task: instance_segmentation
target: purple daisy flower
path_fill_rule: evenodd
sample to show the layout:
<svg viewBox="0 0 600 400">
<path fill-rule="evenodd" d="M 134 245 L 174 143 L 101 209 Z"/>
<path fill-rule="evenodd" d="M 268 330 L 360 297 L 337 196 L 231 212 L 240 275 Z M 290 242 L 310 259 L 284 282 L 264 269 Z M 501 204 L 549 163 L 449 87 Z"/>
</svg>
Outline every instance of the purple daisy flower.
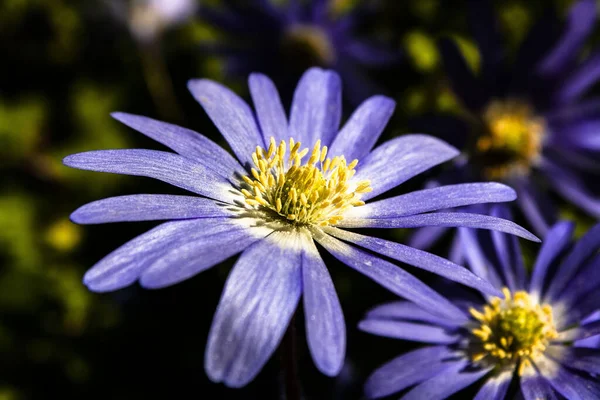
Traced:
<svg viewBox="0 0 600 400">
<path fill-rule="evenodd" d="M 73 212 L 72 221 L 83 224 L 151 220 L 171 220 L 132 240 L 104 258 L 88 271 L 83 280 L 92 291 L 103 292 L 120 289 L 138 280 L 144 288 L 162 288 L 190 278 L 237 253 L 242 253 L 228 278 L 211 329 L 205 356 L 205 368 L 210 379 L 236 388 L 252 380 L 277 347 L 303 294 L 308 344 L 317 368 L 328 376 L 339 373 L 345 354 L 345 323 L 332 281 L 314 241 L 342 262 L 399 295 L 445 317 L 461 317 L 461 310 L 402 269 L 367 250 L 429 271 L 490 294 L 500 294 L 491 284 L 460 266 L 434 255 L 396 243 L 347 231 L 340 228 L 385 228 L 435 226 L 464 226 L 499 230 L 537 241 L 533 235 L 510 221 L 489 216 L 463 213 L 430 213 L 437 209 L 477 203 L 511 201 L 516 197 L 513 189 L 498 183 L 464 184 L 414 192 L 364 204 L 418 174 L 459 154 L 455 149 L 439 139 L 419 134 L 397 137 L 372 150 L 393 111 L 394 101 L 379 95 L 365 101 L 338 132 L 341 114 L 341 84 L 337 73 L 316 68 L 307 71 L 298 84 L 288 121 L 274 84 L 264 75 L 252 74 L 248 80 L 257 116 L 241 98 L 217 82 L 203 79 L 189 81 L 189 89 L 230 145 L 237 159 L 205 137 L 190 130 L 140 116 L 115 112 L 113 117 L 179 153 L 138 149 L 92 151 L 65 157 L 65 165 L 88 170 L 151 177 L 193 192 L 193 196 L 144 194 L 109 198 L 88 204 Z"/>
<path fill-rule="evenodd" d="M 444 183 L 489 180 L 497 180 L 508 184 L 517 190 L 519 208 L 538 235 L 543 236 L 558 217 L 552 199 L 543 193 L 552 190 L 594 217 L 600 217 L 600 201 L 597 183 L 600 171 L 598 160 L 600 145 L 600 98 L 584 98 L 585 92 L 600 79 L 600 54 L 595 53 L 580 62 L 579 56 L 586 39 L 592 31 L 597 17 L 596 0 L 579 0 L 571 7 L 566 24 L 560 24 L 553 15 L 548 15 L 535 26 L 523 43 L 513 64 L 508 66 L 507 55 L 502 46 L 491 2 L 486 0 L 469 1 L 470 24 L 481 55 L 481 69 L 478 77 L 471 71 L 454 42 L 447 40 L 441 42 L 440 48 L 451 86 L 464 108 L 464 118 L 442 116 L 425 119 L 418 125 L 443 138 L 463 151 L 464 158 L 454 171 L 440 180 Z M 422 234 L 430 242 L 434 235 L 430 230 Z M 562 27 L 562 32 L 555 32 L 557 27 Z"/>
<path fill-rule="evenodd" d="M 600 238 L 600 225 L 595 226 L 577 242 L 571 243 L 574 223 L 560 221 L 550 229 L 540 251 L 530 276 L 526 273 L 517 239 L 497 232 L 477 234 L 470 229 L 458 229 L 466 245 L 467 264 L 472 271 L 487 279 L 504 292 L 502 297 L 480 296 L 448 287 L 448 292 L 453 293 L 452 302 L 464 311 L 460 318 L 447 318 L 432 314 L 418 305 L 402 301 L 385 304 L 372 309 L 359 325 L 360 329 L 377 335 L 420 342 L 429 345 L 402 355 L 381 366 L 366 380 L 365 391 L 370 398 L 383 397 L 412 387 L 402 399 L 443 399 L 479 381 L 484 381 L 474 399 L 494 399 L 513 398 L 507 395 L 512 379 L 518 379 L 522 396 L 527 400 L 564 398 L 571 399 L 600 399 L 600 349 L 588 347 L 590 338 L 600 334 L 600 314 L 596 312 L 600 307 L 600 279 L 598 275 Z"/>
<path fill-rule="evenodd" d="M 341 15 L 334 10 L 336 1 L 324 0 L 313 0 L 305 2 L 293 0 L 284 5 L 275 5 L 271 0 L 249 1 L 224 0 L 224 9 L 203 8 L 200 17 L 224 32 L 230 40 L 226 43 L 208 49 L 225 57 L 228 74 L 245 77 L 254 72 L 264 73 L 274 79 L 280 89 L 291 92 L 298 78 L 307 67 L 316 66 L 334 69 L 342 76 L 347 88 L 345 95 L 352 103 L 357 104 L 371 95 L 383 92 L 367 76 L 365 69 L 385 67 L 399 60 L 399 54 L 376 41 L 356 38 L 355 32 L 360 21 L 373 12 L 370 7 L 363 5 Z"/>
</svg>

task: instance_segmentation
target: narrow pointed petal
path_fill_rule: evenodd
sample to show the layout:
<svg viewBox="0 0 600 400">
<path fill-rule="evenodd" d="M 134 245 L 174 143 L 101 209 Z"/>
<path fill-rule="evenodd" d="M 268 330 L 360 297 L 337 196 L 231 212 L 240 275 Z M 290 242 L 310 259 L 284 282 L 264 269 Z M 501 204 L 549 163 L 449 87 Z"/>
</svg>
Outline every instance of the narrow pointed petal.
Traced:
<svg viewBox="0 0 600 400">
<path fill-rule="evenodd" d="M 525 400 L 537 400 L 541 399 L 548 400 L 558 400 L 557 394 L 547 381 L 534 370 L 530 375 L 522 376 L 520 380 L 520 388 Z"/>
<path fill-rule="evenodd" d="M 516 181 L 515 188 L 518 194 L 517 201 L 525 217 L 531 225 L 535 233 L 542 238 L 546 237 L 551 224 L 555 224 L 557 213 L 553 203 L 549 202 L 546 195 L 541 193 L 531 181 L 525 179 Z"/>
<path fill-rule="evenodd" d="M 200 197 L 173 195 L 162 195 L 140 194 L 113 197 L 92 202 L 80 207 L 69 216 L 73 222 L 80 224 L 95 224 L 130 221 L 169 220 L 214 217 L 228 217 L 234 214 L 226 209 L 228 205 L 215 202 L 214 200 Z"/>
<path fill-rule="evenodd" d="M 252 73 L 249 78 L 249 88 L 256 111 L 257 118 L 259 122 L 265 145 L 268 145 L 271 137 L 274 138 L 277 144 L 282 140 L 288 140 L 289 136 L 288 131 L 288 124 L 285 112 L 278 91 L 274 84 L 267 76 L 257 73 Z"/>
<path fill-rule="evenodd" d="M 457 356 L 446 346 L 428 346 L 423 348 L 406 353 L 390 361 L 379 368 L 372 374 L 370 375 L 365 384 L 364 391 L 368 398 L 378 398 L 390 395 L 442 373 L 454 365 Z"/>
<path fill-rule="evenodd" d="M 241 174 L 245 172 L 241 165 L 224 149 L 206 137 L 198 133 L 188 129 L 142 116 L 135 115 L 119 112 L 111 113 L 112 117 L 133 129 L 137 130 L 150 138 L 163 144 L 183 156 L 205 165 L 222 176 L 229 179 L 233 176 L 234 172 Z"/>
<path fill-rule="evenodd" d="M 549 54 L 543 59 L 537 69 L 544 76 L 552 77 L 558 74 L 574 60 L 587 38 L 593 30 L 595 24 L 597 13 L 595 0 L 580 0 L 573 5 L 570 10 L 565 31 L 559 41 Z"/>
<path fill-rule="evenodd" d="M 336 376 L 342 368 L 345 354 L 346 342 L 346 331 L 344 319 L 339 300 L 329 273 L 312 240 L 307 242 L 302 258 L 303 294 L 306 331 L 309 349 L 316 366 L 323 373 L 328 376 Z"/>
<path fill-rule="evenodd" d="M 586 182 L 567 168 L 546 160 L 544 164 L 544 169 L 546 173 L 550 178 L 548 182 L 553 188 L 567 200 L 581 208 L 596 217 L 600 218 L 600 198 L 587 189 L 588 182 Z"/>
<path fill-rule="evenodd" d="M 365 100 L 356 110 L 335 138 L 330 147 L 328 154 L 331 156 L 344 156 L 349 162 L 355 159 L 362 160 L 372 149 L 379 138 L 394 111 L 395 103 L 391 98 L 377 95 Z"/>
<path fill-rule="evenodd" d="M 374 237 L 366 236 L 340 229 L 330 228 L 326 232 L 343 240 L 351 242 L 357 245 L 404 263 L 417 267 L 478 290 L 486 294 L 493 295 L 502 295 L 499 290 L 464 267 L 453 263 L 445 259 L 424 251 L 416 249 L 394 242 L 388 241 Z"/>
<path fill-rule="evenodd" d="M 513 371 L 504 371 L 493 376 L 489 377 L 474 398 L 474 400 L 504 400 L 512 379 Z"/>
<path fill-rule="evenodd" d="M 412 228 L 428 226 L 451 227 L 461 227 L 494 230 L 511 234 L 536 242 L 541 242 L 537 237 L 525 229 L 510 221 L 490 216 L 470 213 L 463 213 L 455 212 L 451 213 L 441 212 L 434 212 L 436 213 L 422 214 L 411 216 L 394 218 L 374 219 L 367 218 L 343 219 L 337 226 L 344 228 Z"/>
<path fill-rule="evenodd" d="M 552 350 L 558 350 L 555 360 L 559 362 L 563 365 L 574 369 L 589 373 L 600 374 L 600 349 L 590 348 L 576 347 L 550 346 L 548 351 L 552 354 Z"/>
<path fill-rule="evenodd" d="M 315 67 L 308 70 L 301 78 L 295 91 L 290 115 L 289 130 L 291 136 L 297 141 L 308 147 L 312 147 L 319 138 L 322 145 L 329 146 L 333 140 L 340 124 L 342 106 L 341 101 L 341 82 L 337 73 Z"/>
<path fill-rule="evenodd" d="M 378 283 L 387 289 L 400 296 L 416 303 L 436 315 L 462 320 L 466 320 L 466 315 L 449 301 L 419 280 L 399 267 L 338 240 L 327 234 L 322 233 L 316 235 L 316 240 L 335 257 L 342 262 Z"/>
<path fill-rule="evenodd" d="M 296 309 L 302 289 L 300 239 L 296 235 L 283 232 L 275 232 L 267 238 L 256 243 L 244 252 L 229 275 L 210 330 L 205 357 L 205 369 L 211 381 L 224 383 L 230 387 L 243 387 L 255 377 L 278 346 Z"/>
<path fill-rule="evenodd" d="M 548 269 L 557 256 L 565 250 L 571 241 L 575 226 L 573 222 L 567 221 L 563 221 L 556 224 L 551 228 L 542 244 L 532 271 L 532 276 L 530 286 L 530 292 L 541 296 Z"/>
<path fill-rule="evenodd" d="M 156 179 L 201 195 L 228 203 L 232 203 L 231 185 L 225 179 L 203 165 L 189 159 L 176 154 L 160 151 L 133 149 L 109 150 L 92 151 L 70 155 L 63 160 L 64 164 L 70 167 L 86 170 L 147 177 Z"/>
<path fill-rule="evenodd" d="M 560 104 L 564 104 L 572 102 L 578 98 L 595 84 L 600 78 L 600 53 L 596 53 L 590 56 L 571 74 L 563 82 L 560 88 L 555 95 L 555 100 Z"/>
<path fill-rule="evenodd" d="M 396 138 L 386 142 L 377 148 L 358 164 L 355 180 L 369 180 L 373 191 L 362 196 L 362 200 L 367 200 L 396 187 L 411 178 L 435 166 L 451 159 L 459 154 L 458 150 L 444 142 L 431 136 L 419 134 L 411 134 Z"/>
<path fill-rule="evenodd" d="M 460 325 L 454 320 L 444 318 L 434 315 L 424 310 L 415 303 L 404 301 L 395 301 L 377 306 L 367 312 L 365 319 L 383 319 L 412 321 L 428 323 L 442 326 L 450 328 L 455 328 Z"/>
<path fill-rule="evenodd" d="M 470 362 L 465 360 L 455 363 L 443 373 L 433 377 L 428 380 L 423 382 L 411 390 L 401 398 L 404 400 L 436 399 L 444 399 L 472 384 L 488 373 L 492 368 L 473 369 L 467 368 Z"/>
<path fill-rule="evenodd" d="M 137 280 L 140 276 L 152 263 L 172 250 L 199 239 L 214 232 L 230 229 L 231 223 L 230 218 L 206 218 L 200 219 L 168 222 L 160 225 L 149 231 L 133 239 L 106 256 L 87 271 L 84 277 L 84 282 L 89 289 L 96 292 L 105 292 L 120 289 L 129 285 Z"/>
<path fill-rule="evenodd" d="M 464 251 L 464 255 L 468 266 L 474 273 L 491 283 L 495 288 L 501 288 L 506 285 L 501 279 L 492 264 L 487 258 L 477 238 L 477 232 L 471 229 L 463 228 L 458 228 L 458 235 Z"/>
<path fill-rule="evenodd" d="M 199 102 L 215 125 L 231 147 L 233 151 L 242 164 L 251 163 L 251 155 L 258 146 L 264 147 L 265 145 L 257 125 L 252 111 L 245 101 L 227 87 L 213 81 L 204 79 L 197 79 L 188 81 L 188 88 L 195 99 Z"/>
<path fill-rule="evenodd" d="M 212 227 L 204 228 L 203 235 L 195 240 L 186 242 L 180 246 L 171 249 L 163 255 L 155 260 L 145 269 L 140 278 L 140 285 L 146 288 L 155 289 L 167 287 L 188 279 L 209 268 L 243 251 L 252 244 L 268 235 L 272 231 L 267 228 L 248 227 L 234 222 L 226 229 L 212 229 Z"/>
<path fill-rule="evenodd" d="M 449 344 L 456 343 L 460 338 L 460 336 L 453 334 L 442 327 L 422 324 L 399 321 L 374 319 L 361 320 L 358 326 L 360 330 L 376 335 L 385 337 L 412 341 L 435 344 Z"/>
<path fill-rule="evenodd" d="M 512 291 L 525 289 L 527 287 L 525 267 L 524 268 L 521 250 L 515 236 L 507 236 L 506 234 L 496 231 L 492 231 L 491 236 L 497 257 L 500 262 L 500 266 L 499 270 L 503 274 L 508 287 Z M 492 216 L 508 220 L 513 219 L 509 212 L 506 208 L 494 207 L 491 212 Z"/>
<path fill-rule="evenodd" d="M 541 373 L 555 390 L 568 399 L 596 399 L 600 398 L 600 385 L 597 381 L 579 374 L 561 366 L 548 358 L 544 358 L 544 366 L 539 366 L 539 363 L 536 363 L 539 367 Z"/>
<path fill-rule="evenodd" d="M 392 218 L 418 214 L 450 208 L 476 204 L 512 201 L 516 199 L 516 193 L 511 187 L 498 183 L 491 182 L 487 183 L 473 183 L 450 185 L 416 191 L 401 195 L 369 203 L 363 206 L 353 208 L 347 217 L 378 218 Z"/>
</svg>

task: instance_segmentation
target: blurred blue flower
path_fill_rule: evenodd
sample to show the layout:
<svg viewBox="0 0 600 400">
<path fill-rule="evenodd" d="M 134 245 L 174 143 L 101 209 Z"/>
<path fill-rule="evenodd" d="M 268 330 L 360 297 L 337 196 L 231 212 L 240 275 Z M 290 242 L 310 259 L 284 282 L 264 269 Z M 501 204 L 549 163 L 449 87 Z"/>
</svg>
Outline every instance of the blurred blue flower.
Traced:
<svg viewBox="0 0 600 400">
<path fill-rule="evenodd" d="M 443 399 L 479 381 L 484 381 L 475 399 L 493 399 L 514 398 L 506 395 L 514 376 L 519 380 L 521 393 L 526 400 L 559 398 L 558 394 L 568 399 L 600 399 L 600 351 L 597 346 L 589 347 L 589 338 L 600 335 L 600 313 L 593 313 L 600 308 L 600 289 L 599 268 L 600 225 L 595 226 L 577 242 L 571 243 L 574 223 L 560 221 L 550 229 L 540 251 L 530 276 L 526 273 L 517 239 L 497 232 L 476 232 L 462 228 L 458 229 L 466 247 L 467 264 L 473 272 L 487 279 L 504 292 L 503 297 L 481 296 L 446 284 L 449 299 L 464 312 L 459 318 L 441 318 L 416 304 L 401 301 L 385 304 L 372 309 L 359 325 L 361 330 L 381 336 L 421 342 L 429 345 L 399 356 L 377 369 L 367 380 L 365 390 L 369 398 L 381 397 L 413 387 L 401 399 Z"/>
<path fill-rule="evenodd" d="M 74 222 L 84 224 L 152 220 L 171 220 L 139 236 L 107 256 L 88 271 L 83 280 L 91 290 L 101 292 L 117 290 L 139 280 L 144 288 L 160 288 L 181 282 L 238 253 L 243 252 L 229 276 L 211 328 L 204 363 L 210 379 L 235 387 L 243 386 L 254 378 L 279 344 L 303 293 L 308 345 L 316 365 L 326 375 L 336 375 L 342 366 L 345 352 L 345 322 L 332 281 L 313 240 L 341 261 L 398 295 L 415 302 L 434 313 L 450 318 L 460 318 L 462 311 L 399 267 L 374 255 L 369 250 L 492 294 L 500 293 L 489 284 L 464 268 L 431 254 L 402 245 L 339 228 L 389 228 L 430 226 L 464 226 L 499 230 L 535 240 L 535 236 L 508 220 L 469 213 L 429 213 L 438 209 L 493 201 L 500 202 L 515 200 L 514 190 L 497 183 L 471 183 L 418 191 L 365 204 L 364 202 L 388 191 L 416 175 L 457 155 L 457 150 L 438 139 L 424 135 L 408 135 L 393 139 L 372 150 L 393 111 L 394 101 L 379 95 L 365 101 L 338 132 L 342 109 L 340 77 L 334 72 L 313 68 L 304 73 L 296 90 L 288 122 L 275 85 L 265 75 L 251 74 L 249 85 L 257 116 L 241 98 L 222 85 L 206 79 L 190 80 L 188 87 L 230 145 L 237 159 L 206 137 L 190 130 L 140 116 L 121 113 L 112 114 L 116 119 L 179 153 L 138 149 L 93 151 L 67 156 L 63 163 L 74 168 L 155 178 L 190 191 L 196 196 L 143 194 L 109 198 L 84 205 L 70 216 Z"/>
<path fill-rule="evenodd" d="M 369 96 L 384 91 L 367 76 L 366 68 L 383 68 L 394 64 L 400 59 L 399 52 L 375 40 L 358 38 L 356 31 L 367 16 L 373 13 L 373 8 L 363 4 L 343 13 L 335 10 L 336 0 L 312 0 L 305 2 L 293 0 L 278 6 L 269 0 L 252 1 L 224 0 L 224 8 L 219 9 L 204 7 L 199 17 L 226 33 L 227 41 L 206 48 L 212 53 L 225 57 L 227 74 L 242 77 L 256 71 L 268 74 L 285 94 L 292 92 L 297 79 L 308 67 L 317 66 L 334 69 L 342 76 L 345 86 L 345 97 L 356 105 Z"/>
<path fill-rule="evenodd" d="M 600 172 L 599 154 L 600 146 L 600 98 L 586 99 L 583 95 L 600 79 L 600 53 L 593 53 L 581 62 L 579 57 L 584 43 L 594 27 L 597 15 L 596 0 L 579 0 L 571 8 L 562 32 L 555 32 L 561 26 L 554 15 L 547 14 L 531 31 L 520 48 L 513 64 L 509 65 L 490 1 L 472 0 L 470 4 L 470 24 L 481 55 L 480 73 L 475 77 L 454 41 L 446 40 L 441 42 L 440 49 L 452 89 L 464 107 L 464 118 L 440 116 L 422 120 L 418 127 L 435 133 L 463 151 L 464 156 L 453 171 L 440 180 L 442 183 L 487 180 L 499 180 L 515 188 L 518 194 L 518 206 L 536 233 L 542 236 L 557 219 L 557 213 L 551 198 L 544 194 L 551 189 L 579 208 L 596 217 L 600 217 L 600 188 L 597 184 Z M 425 248 L 439 232 L 427 231 L 414 241 L 415 246 Z"/>
</svg>

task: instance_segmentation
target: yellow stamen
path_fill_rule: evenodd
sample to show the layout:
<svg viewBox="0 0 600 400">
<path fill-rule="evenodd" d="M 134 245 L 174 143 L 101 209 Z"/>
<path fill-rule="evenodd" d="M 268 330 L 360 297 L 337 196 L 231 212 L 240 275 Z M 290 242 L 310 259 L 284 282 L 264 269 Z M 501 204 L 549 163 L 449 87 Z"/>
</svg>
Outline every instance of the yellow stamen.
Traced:
<svg viewBox="0 0 600 400">
<path fill-rule="evenodd" d="M 360 199 L 361 195 L 372 190 L 368 181 L 351 182 L 358 160 L 354 160 L 348 164 L 343 156 L 327 158 L 328 148 L 318 140 L 313 147 L 308 160 L 303 164 L 302 160 L 309 152 L 308 148 L 301 149 L 301 143 L 289 140 L 289 154 L 286 158 L 286 142 L 282 141 L 277 145 L 274 138 L 270 138 L 268 150 L 258 147 L 252 154 L 253 167 L 250 176 L 244 176 L 243 181 L 249 187 L 241 189 L 248 205 L 261 210 L 272 211 L 281 217 L 295 224 L 335 225 L 343 218 L 342 214 L 352 207 L 365 205 Z"/>
</svg>

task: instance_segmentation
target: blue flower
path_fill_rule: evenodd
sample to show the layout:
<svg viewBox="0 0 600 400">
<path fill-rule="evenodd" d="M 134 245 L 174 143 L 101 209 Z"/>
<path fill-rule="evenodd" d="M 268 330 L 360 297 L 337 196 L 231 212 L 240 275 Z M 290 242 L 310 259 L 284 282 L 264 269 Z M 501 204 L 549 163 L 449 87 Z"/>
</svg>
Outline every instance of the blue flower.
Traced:
<svg viewBox="0 0 600 400">
<path fill-rule="evenodd" d="M 597 252 L 600 245 L 600 223 L 575 243 L 570 242 L 575 224 L 560 221 L 550 229 L 540 251 L 530 276 L 526 273 L 517 239 L 495 232 L 477 234 L 470 229 L 459 228 L 466 250 L 467 263 L 472 271 L 487 279 L 505 293 L 500 297 L 476 294 L 447 286 L 453 303 L 464 311 L 459 318 L 442 318 L 415 304 L 402 301 L 385 304 L 372 309 L 360 324 L 360 329 L 377 335 L 421 342 L 429 345 L 402 355 L 381 366 L 368 379 L 365 386 L 366 394 L 373 399 L 411 388 L 402 399 L 443 399 L 479 381 L 484 381 L 475 399 L 493 399 L 514 398 L 506 395 L 514 376 L 518 379 L 521 393 L 526 400 L 559 398 L 557 393 L 569 399 L 600 399 L 600 386 L 597 377 L 600 372 L 600 349 L 587 347 L 586 339 L 600 334 L 600 313 L 593 313 L 600 309 L 600 280 L 598 272 L 600 257 Z"/>
<path fill-rule="evenodd" d="M 200 14 L 201 18 L 226 33 L 226 42 L 208 48 L 209 52 L 224 56 L 228 74 L 244 77 L 256 71 L 269 75 L 286 94 L 293 88 L 298 78 L 307 67 L 316 66 L 334 69 L 341 75 L 346 86 L 345 95 L 352 103 L 357 104 L 369 96 L 383 91 L 367 75 L 365 69 L 386 67 L 399 61 L 399 53 L 391 50 L 378 41 L 356 37 L 355 32 L 358 25 L 372 11 L 365 6 L 357 7 L 349 12 L 341 13 L 335 10 L 335 1 L 326 0 L 292 1 L 284 5 L 274 5 L 271 0 L 249 1 L 224 0 L 225 9 L 204 8 Z"/>
<path fill-rule="evenodd" d="M 494 295 L 500 293 L 486 281 L 447 260 L 400 244 L 343 230 L 342 228 L 385 228 L 435 226 L 465 226 L 500 230 L 536 240 L 533 235 L 510 221 L 483 215 L 460 213 L 430 213 L 436 209 L 486 202 L 503 202 L 515 199 L 514 190 L 497 183 L 455 185 L 419 191 L 364 204 L 414 176 L 457 155 L 457 150 L 438 139 L 424 135 L 406 135 L 389 141 L 372 150 L 394 109 L 394 101 L 379 95 L 365 101 L 338 132 L 341 115 L 340 78 L 333 72 L 314 68 L 307 71 L 298 84 L 288 121 L 274 85 L 265 75 L 253 74 L 248 80 L 257 115 L 232 91 L 208 79 L 190 80 L 189 89 L 228 142 L 237 159 L 204 136 L 190 130 L 140 116 L 121 113 L 112 114 L 118 120 L 177 152 L 134 149 L 90 151 L 65 157 L 64 164 L 75 168 L 155 178 L 189 191 L 195 195 L 136 195 L 115 197 L 93 202 L 73 212 L 72 221 L 83 224 L 151 220 L 171 220 L 132 240 L 104 258 L 88 271 L 83 280 L 92 291 L 103 292 L 120 289 L 138 281 L 145 288 L 161 288 L 186 280 L 236 254 L 242 253 L 228 278 L 211 328 L 205 358 L 205 367 L 210 379 L 238 388 L 252 380 L 275 350 L 303 294 L 308 344 L 317 367 L 328 376 L 339 373 L 345 354 L 345 323 L 332 281 L 314 241 L 342 262 L 399 295 L 445 317 L 461 317 L 462 311 L 406 271 L 366 251 L 370 250 Z"/>
<path fill-rule="evenodd" d="M 451 86 L 464 108 L 464 118 L 459 119 L 449 116 L 432 117 L 421 126 L 437 134 L 462 150 L 465 158 L 455 171 L 442 179 L 444 183 L 487 180 L 499 180 L 515 188 L 518 195 L 518 205 L 536 233 L 542 237 L 557 219 L 557 213 L 552 200 L 546 193 L 551 189 L 576 206 L 595 217 L 600 217 L 599 187 L 595 183 L 599 179 L 600 123 L 600 100 L 596 98 L 584 98 L 585 92 L 600 79 L 600 53 L 593 54 L 580 63 L 579 56 L 584 43 L 594 27 L 597 13 L 595 0 L 579 0 L 572 7 L 562 33 L 554 32 L 560 25 L 554 16 L 547 15 L 533 28 L 517 53 L 515 62 L 509 66 L 490 1 L 470 1 L 470 24 L 481 55 L 481 67 L 478 77 L 470 70 L 455 43 L 449 40 L 441 41 L 440 48 Z"/>
</svg>

